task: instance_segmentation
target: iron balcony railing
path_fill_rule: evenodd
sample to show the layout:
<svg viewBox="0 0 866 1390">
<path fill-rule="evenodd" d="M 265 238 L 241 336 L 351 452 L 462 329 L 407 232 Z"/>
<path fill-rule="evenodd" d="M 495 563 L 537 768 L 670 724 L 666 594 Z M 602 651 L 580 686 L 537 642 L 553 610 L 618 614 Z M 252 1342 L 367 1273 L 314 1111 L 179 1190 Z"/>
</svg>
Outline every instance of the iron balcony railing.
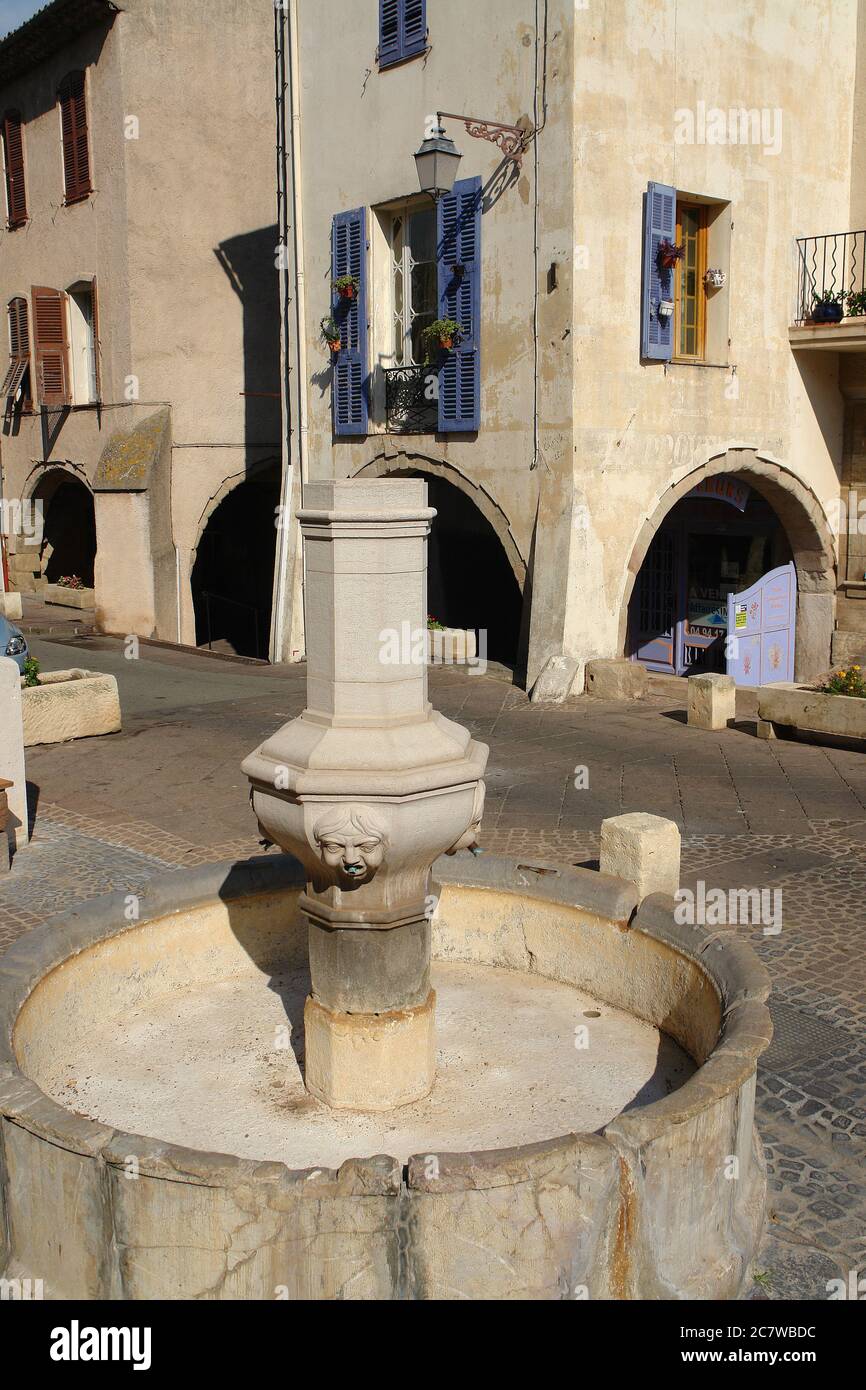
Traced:
<svg viewBox="0 0 866 1390">
<path fill-rule="evenodd" d="M 438 426 L 438 371 L 432 367 L 411 365 L 384 369 L 386 417 L 387 428 L 390 433 L 407 434 L 434 433 Z"/>
<path fill-rule="evenodd" d="M 839 305 L 845 317 L 866 316 L 866 230 L 861 230 L 796 239 L 796 292 L 794 321 L 800 323 L 813 320 L 828 322 L 827 310 L 820 306 L 831 304 Z"/>
</svg>

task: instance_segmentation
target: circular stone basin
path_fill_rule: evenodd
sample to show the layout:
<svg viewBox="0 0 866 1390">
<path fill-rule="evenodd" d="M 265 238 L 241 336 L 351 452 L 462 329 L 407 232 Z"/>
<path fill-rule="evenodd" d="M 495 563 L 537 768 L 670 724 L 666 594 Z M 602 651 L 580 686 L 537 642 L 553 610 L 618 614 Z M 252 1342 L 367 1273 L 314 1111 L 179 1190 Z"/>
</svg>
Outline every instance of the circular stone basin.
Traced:
<svg viewBox="0 0 866 1390">
<path fill-rule="evenodd" d="M 294 1168 L 336 1167 L 354 1155 L 387 1152 L 405 1164 L 413 1154 L 425 1151 L 490 1149 L 522 1145 L 575 1129 L 592 1133 L 624 1110 L 668 1095 L 694 1072 L 694 1063 L 672 1039 L 623 1011 L 608 1008 L 572 986 L 521 972 L 455 962 L 438 962 L 432 970 L 436 993 L 437 1081 L 431 1096 L 384 1115 L 335 1111 L 307 1094 L 303 1080 L 303 1006 L 311 984 L 305 970 L 272 976 L 244 973 L 200 987 L 187 984 L 100 1019 L 83 1034 L 49 1033 L 31 1053 L 30 1075 L 46 1094 L 66 1107 L 123 1130 L 158 1136 L 178 1145 L 282 1162 Z M 154 974 L 155 989 L 164 990 L 165 980 Z"/>
<path fill-rule="evenodd" d="M 766 974 L 746 944 L 674 923 L 671 899 L 637 901 L 631 885 L 593 873 L 488 860 L 436 864 L 441 890 L 433 934 L 438 1070 L 431 1096 L 383 1116 L 334 1112 L 306 1094 L 302 1079 L 307 926 L 297 910 L 300 868 L 286 856 L 181 872 L 149 885 L 137 923 L 127 921 L 123 896 L 98 899 L 28 935 L 5 957 L 0 975 L 0 1096 L 6 1277 L 41 1277 L 47 1296 L 78 1298 L 394 1298 L 733 1297 L 742 1289 L 762 1225 L 766 1175 L 752 1117 L 756 1058 L 769 1041 Z"/>
</svg>

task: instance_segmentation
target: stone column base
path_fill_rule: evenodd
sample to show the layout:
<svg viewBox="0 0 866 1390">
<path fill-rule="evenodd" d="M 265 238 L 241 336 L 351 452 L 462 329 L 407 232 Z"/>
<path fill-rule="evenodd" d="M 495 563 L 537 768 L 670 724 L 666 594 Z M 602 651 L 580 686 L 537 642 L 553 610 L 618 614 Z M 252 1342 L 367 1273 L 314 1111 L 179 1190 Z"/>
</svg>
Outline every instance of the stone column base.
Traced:
<svg viewBox="0 0 866 1390">
<path fill-rule="evenodd" d="M 378 1014 L 350 1014 L 328 1010 L 310 995 L 305 1003 L 305 1083 L 311 1094 L 333 1108 L 367 1111 L 385 1111 L 421 1099 L 431 1091 L 435 1077 L 435 1046 L 434 1027 L 435 991 L 431 990 L 425 1002 L 420 1006 Z"/>
</svg>

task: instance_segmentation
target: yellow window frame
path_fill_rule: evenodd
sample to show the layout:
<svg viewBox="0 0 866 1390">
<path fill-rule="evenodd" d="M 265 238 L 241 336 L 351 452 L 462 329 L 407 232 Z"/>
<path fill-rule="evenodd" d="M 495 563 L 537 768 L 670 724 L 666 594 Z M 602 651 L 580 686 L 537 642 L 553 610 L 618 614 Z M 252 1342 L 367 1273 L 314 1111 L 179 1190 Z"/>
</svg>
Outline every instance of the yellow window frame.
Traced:
<svg viewBox="0 0 866 1390">
<path fill-rule="evenodd" d="M 706 348 L 706 299 L 704 277 L 707 266 L 707 209 L 705 205 L 683 201 L 677 203 L 676 232 L 676 244 L 685 246 L 685 256 L 677 263 L 675 285 L 674 348 L 673 359 L 681 361 L 704 361 Z"/>
</svg>

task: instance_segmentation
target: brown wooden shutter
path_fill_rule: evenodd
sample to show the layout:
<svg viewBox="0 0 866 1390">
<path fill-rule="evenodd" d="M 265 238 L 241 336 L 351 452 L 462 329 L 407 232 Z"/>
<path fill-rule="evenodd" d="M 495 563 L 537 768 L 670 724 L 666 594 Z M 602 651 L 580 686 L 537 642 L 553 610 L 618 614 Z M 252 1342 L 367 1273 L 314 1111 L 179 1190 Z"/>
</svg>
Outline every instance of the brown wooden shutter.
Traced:
<svg viewBox="0 0 866 1390">
<path fill-rule="evenodd" d="M 3 122 L 3 138 L 6 184 L 8 224 L 10 229 L 23 225 L 27 219 L 27 208 L 24 163 L 22 125 L 20 115 L 16 112 L 7 112 Z"/>
<path fill-rule="evenodd" d="M 67 203 L 77 201 L 87 196 L 91 191 L 85 85 L 85 76 L 82 71 L 68 76 L 61 85 L 58 95 L 60 104 L 64 169 L 65 199 Z"/>
<path fill-rule="evenodd" d="M 66 304 L 66 295 L 62 292 L 48 287 L 33 287 L 32 293 L 37 397 L 42 405 L 55 407 L 70 404 L 69 381 L 69 349 Z"/>
<path fill-rule="evenodd" d="M 29 329 L 26 298 L 17 297 L 9 302 L 8 309 L 10 351 L 10 362 L 6 375 L 0 388 L 0 397 L 14 397 L 26 374 L 30 363 L 30 352 Z M 29 389 L 24 393 L 29 399 Z"/>
</svg>

